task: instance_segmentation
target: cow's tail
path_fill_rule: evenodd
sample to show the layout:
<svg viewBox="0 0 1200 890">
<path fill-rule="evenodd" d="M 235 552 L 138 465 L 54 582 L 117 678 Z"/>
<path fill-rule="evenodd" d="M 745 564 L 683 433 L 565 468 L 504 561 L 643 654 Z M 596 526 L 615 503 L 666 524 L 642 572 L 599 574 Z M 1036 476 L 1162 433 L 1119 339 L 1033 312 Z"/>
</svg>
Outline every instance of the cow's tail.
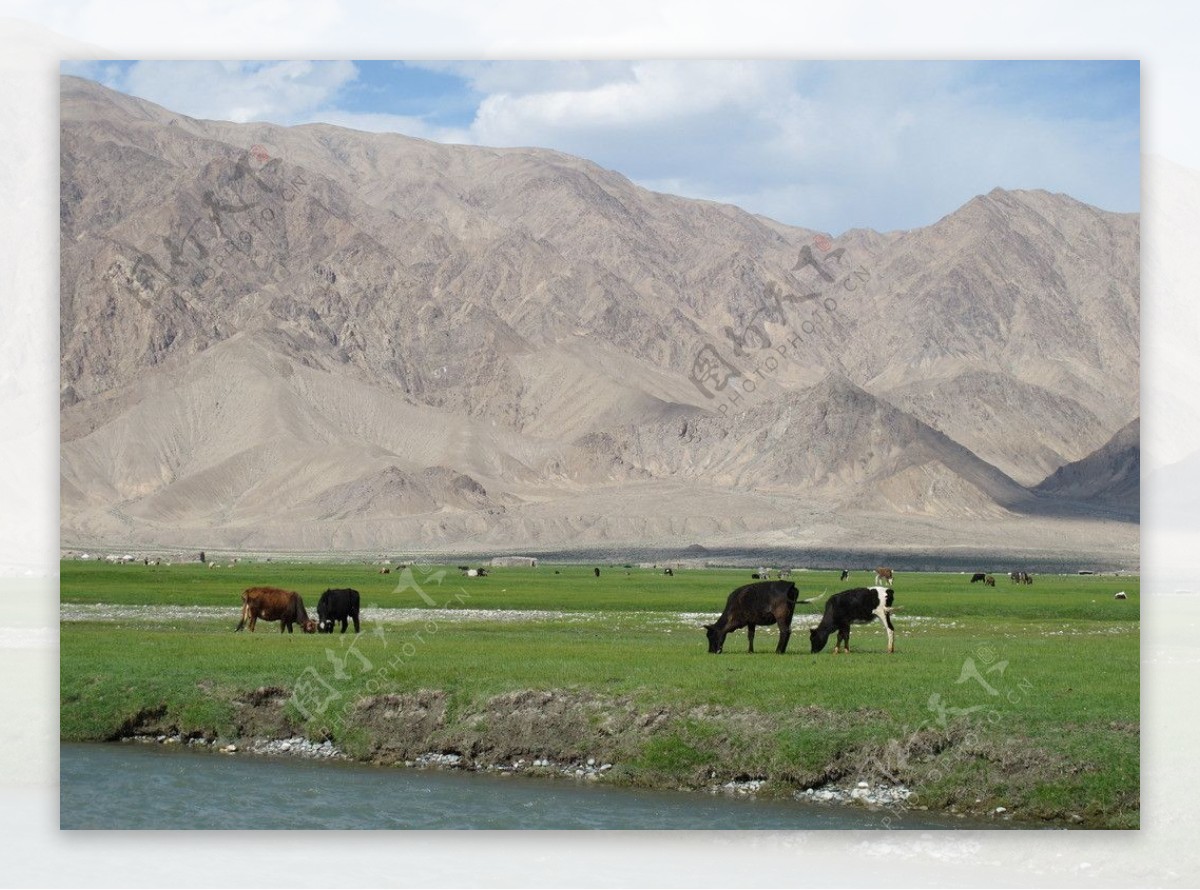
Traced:
<svg viewBox="0 0 1200 890">
<path fill-rule="evenodd" d="M 246 593 L 244 591 L 242 595 L 243 606 L 241 614 L 241 619 L 234 632 L 242 631 L 250 617 L 250 610 L 249 599 Z"/>
<path fill-rule="evenodd" d="M 828 590 L 824 591 L 820 595 L 810 598 L 802 600 L 799 600 L 799 604 L 811 604 L 817 602 L 823 598 L 827 594 Z"/>
</svg>

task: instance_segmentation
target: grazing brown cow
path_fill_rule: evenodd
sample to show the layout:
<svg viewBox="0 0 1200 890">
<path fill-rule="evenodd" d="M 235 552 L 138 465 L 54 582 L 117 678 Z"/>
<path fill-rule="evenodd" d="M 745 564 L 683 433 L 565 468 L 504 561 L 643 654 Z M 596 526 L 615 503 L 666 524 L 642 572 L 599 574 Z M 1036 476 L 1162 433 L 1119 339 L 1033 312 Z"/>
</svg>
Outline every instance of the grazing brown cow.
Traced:
<svg viewBox="0 0 1200 890">
<path fill-rule="evenodd" d="M 876 585 L 880 586 L 891 587 L 893 584 L 893 570 L 886 567 L 879 567 L 875 569 L 875 579 Z"/>
<path fill-rule="evenodd" d="M 272 587 L 252 587 L 244 591 L 242 595 L 243 606 L 241 620 L 234 632 L 241 631 L 249 622 L 249 630 L 254 633 L 257 619 L 280 622 L 280 632 L 293 633 L 293 624 L 299 624 L 304 633 L 315 633 L 317 629 L 317 621 L 309 618 L 302 599 L 298 593 Z"/>
</svg>

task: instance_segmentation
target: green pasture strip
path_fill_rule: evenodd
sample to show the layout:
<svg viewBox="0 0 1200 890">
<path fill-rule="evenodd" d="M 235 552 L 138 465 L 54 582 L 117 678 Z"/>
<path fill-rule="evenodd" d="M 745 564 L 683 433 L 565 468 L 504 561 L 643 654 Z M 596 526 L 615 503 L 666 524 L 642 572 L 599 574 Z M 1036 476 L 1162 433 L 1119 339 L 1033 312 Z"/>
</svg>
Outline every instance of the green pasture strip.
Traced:
<svg viewBox="0 0 1200 890">
<path fill-rule="evenodd" d="M 635 784 L 686 784 L 709 769 L 810 781 L 848 750 L 876 750 L 951 726 L 975 727 L 977 751 L 966 756 L 909 759 L 904 773 L 930 805 L 972 807 L 976 799 L 1014 807 L 1033 817 L 1063 818 L 1076 812 L 1096 826 L 1137 824 L 1138 741 L 1138 642 L 1136 633 L 1056 638 L 1057 621 L 999 621 L 963 618 L 953 628 L 927 624 L 900 631 L 897 655 L 888 656 L 878 627 L 855 628 L 853 655 L 808 654 L 804 632 L 795 633 L 789 655 L 774 655 L 775 635 L 760 632 L 758 654 L 745 654 L 745 633 L 733 634 L 722 656 L 706 654 L 701 630 L 681 626 L 669 629 L 618 612 L 612 623 L 405 622 L 357 637 L 355 647 L 371 668 L 346 649 L 355 637 L 287 635 L 274 630 L 235 634 L 224 624 L 205 621 L 185 630 L 64 622 L 61 638 L 61 735 L 66 740 L 117 738 L 150 713 L 182 730 L 236 737 L 240 701 L 260 686 L 295 691 L 308 671 L 322 676 L 346 703 L 367 697 L 439 690 L 448 695 L 447 727 L 456 728 L 456 715 L 479 710 L 494 696 L 525 690 L 560 690 L 628 703 L 637 711 L 697 709 L 625 753 L 624 779 Z M 350 724 L 337 731 L 337 740 L 354 751 L 366 732 Z M 757 723 L 736 719 L 712 722 L 705 708 L 757 715 Z M 329 654 L 341 660 L 350 679 L 336 682 Z M 306 723 L 290 703 L 287 710 L 300 727 Z M 307 725 L 315 735 L 320 719 Z"/>
<path fill-rule="evenodd" d="M 915 726 L 934 717 L 927 700 L 936 692 L 948 708 L 986 707 L 1007 721 L 1019 721 L 1023 732 L 1049 738 L 1066 724 L 1138 723 L 1138 642 L 1135 634 L 1056 638 L 1050 622 L 995 623 L 966 619 L 951 629 L 900 626 L 896 656 L 886 656 L 884 634 L 875 625 L 854 628 L 852 655 L 809 654 L 806 633 L 796 630 L 787 656 L 775 655 L 776 634 L 759 631 L 755 655 L 747 655 L 745 632 L 732 634 L 722 656 L 707 654 L 702 630 L 680 626 L 669 630 L 625 618 L 618 627 L 604 623 L 402 623 L 358 636 L 355 646 L 373 665 L 395 664 L 380 692 L 440 689 L 482 698 L 518 689 L 582 688 L 654 702 L 730 705 L 761 710 L 814 706 L 836 710 L 868 709 L 885 713 L 890 724 Z M 266 685 L 291 689 L 306 668 L 329 672 L 327 650 L 344 659 L 353 635 L 279 634 L 277 624 L 261 625 L 258 634 L 233 634 L 228 626 L 207 621 L 185 631 L 69 621 L 61 629 L 63 699 L 99 692 L 144 708 L 163 696 L 193 698 L 207 687 L 249 690 Z M 64 737 L 99 737 L 106 732 L 91 730 L 72 735 L 64 719 Z M 367 694 L 354 683 L 346 683 L 345 695 Z M 351 658 L 348 666 L 362 671 L 361 663 Z"/>
<path fill-rule="evenodd" d="M 911 573 L 897 578 L 897 654 L 888 657 L 878 624 L 854 627 L 852 655 L 809 654 L 806 627 L 817 620 L 822 603 L 798 608 L 788 655 L 776 656 L 774 630 L 759 629 L 756 655 L 746 655 L 746 632 L 733 633 L 720 656 L 709 655 L 697 618 L 717 615 L 730 589 L 751 579 L 744 570 L 679 570 L 675 576 L 603 566 L 599 580 L 588 565 L 495 570 L 487 579 L 461 579 L 455 569 L 424 588 L 435 610 L 413 590 L 394 591 L 395 579 L 367 566 L 249 564 L 230 568 L 117 566 L 63 562 L 63 603 L 228 606 L 227 617 L 180 618 L 153 612 L 114 621 L 64 621 L 61 626 L 61 735 L 64 740 L 114 739 L 148 722 L 233 739 L 245 725 L 247 695 L 264 686 L 290 694 L 316 675 L 328 682 L 343 705 L 376 696 L 445 694 L 445 724 L 434 737 L 453 747 L 488 733 L 489 700 L 527 690 L 558 691 L 599 705 L 563 720 L 564 751 L 599 746 L 619 765 L 612 780 L 647 785 L 696 787 L 709 777 L 770 776 L 774 785 L 814 783 L 840 764 L 898 748 L 906 752 L 897 771 L 927 806 L 982 813 L 999 804 L 1030 818 L 1079 819 L 1096 828 L 1138 825 L 1139 719 L 1138 578 L 1105 576 L 1038 576 L 1030 587 L 998 578 L 996 589 L 969 584 L 969 575 Z M 301 590 L 312 610 L 325 586 L 355 586 L 367 607 L 429 610 L 364 624 L 362 636 L 280 634 L 276 623 L 260 625 L 258 634 L 233 633 L 240 590 L 260 583 Z M 610 738 L 589 722 L 623 709 L 638 714 L 670 713 L 654 732 Z M 352 752 L 371 757 L 391 728 L 351 720 L 334 729 L 335 740 Z M 803 596 L 872 582 L 861 572 L 842 583 L 836 573 L 793 573 Z M 439 619 L 441 608 L 543 611 L 535 620 Z M 307 721 L 290 701 L 282 707 L 287 722 L 316 738 L 326 720 Z M 928 748 L 928 740 L 950 733 L 956 741 L 949 749 Z M 487 745 L 512 728 L 497 723 Z M 555 742 L 542 727 L 534 735 Z"/>
<path fill-rule="evenodd" d="M 731 589 L 751 581 L 750 570 L 716 569 L 679 569 L 673 577 L 655 570 L 603 565 L 598 579 L 590 566 L 541 566 L 537 568 L 495 568 L 484 578 L 464 578 L 455 566 L 427 566 L 380 575 L 378 565 L 244 562 L 210 569 L 196 562 L 169 566 L 120 565 L 68 560 L 61 562 L 60 590 L 63 603 L 91 603 L 228 606 L 234 614 L 240 607 L 240 592 L 250 586 L 275 586 L 298 591 L 311 611 L 326 588 L 351 587 L 361 592 L 363 605 L 385 608 L 443 607 L 450 608 L 579 611 L 663 611 L 719 614 Z M 911 573 L 898 575 L 894 588 L 901 612 L 949 617 L 975 615 L 1033 619 L 1137 621 L 1140 579 L 1135 576 L 1035 576 L 1034 585 L 1014 585 L 1005 577 L 997 577 L 994 589 L 969 583 L 969 575 L 950 573 Z M 791 575 L 804 599 L 856 586 L 871 586 L 874 574 L 857 570 L 844 583 L 837 572 L 796 572 Z M 798 607 L 797 616 L 821 611 L 823 601 Z M 1125 590 L 1128 600 L 1116 601 L 1112 595 Z"/>
</svg>

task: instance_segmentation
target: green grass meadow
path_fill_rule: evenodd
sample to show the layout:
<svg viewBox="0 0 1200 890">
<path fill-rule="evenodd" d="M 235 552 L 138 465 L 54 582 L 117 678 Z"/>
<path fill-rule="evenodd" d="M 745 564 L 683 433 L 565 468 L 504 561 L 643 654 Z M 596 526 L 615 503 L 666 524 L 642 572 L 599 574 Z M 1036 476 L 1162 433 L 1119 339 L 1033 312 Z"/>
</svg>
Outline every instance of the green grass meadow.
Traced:
<svg viewBox="0 0 1200 890">
<path fill-rule="evenodd" d="M 1139 779 L 1139 583 L 1137 577 L 1042 575 L 1027 587 L 998 574 L 995 588 L 969 583 L 969 574 L 897 574 L 896 653 L 889 656 L 879 624 L 854 626 L 851 655 L 809 654 L 807 627 L 817 621 L 823 602 L 798 607 L 788 654 L 777 656 L 775 631 L 758 630 L 755 655 L 748 655 L 744 630 L 729 636 L 722 656 L 709 655 L 699 621 L 717 617 L 730 590 L 750 581 L 750 570 L 678 569 L 672 578 L 653 570 L 604 565 L 598 579 L 590 566 L 542 565 L 536 569 L 496 568 L 485 578 L 465 578 L 451 565 L 381 575 L 369 564 L 245 562 L 232 567 L 115 565 L 65 560 L 61 566 L 61 603 L 70 606 L 219 607 L 197 616 L 163 610 L 145 617 L 63 621 L 61 628 L 61 736 L 72 741 L 116 738 L 152 718 L 179 731 L 233 738 L 244 729 L 242 699 L 262 686 L 292 692 L 319 676 L 346 706 L 373 696 L 442 695 L 446 715 L 422 741 L 448 749 L 502 750 L 501 737 L 518 732 L 515 714 L 497 713 L 497 700 L 531 691 L 557 691 L 579 706 L 537 730 L 558 732 L 564 755 L 591 744 L 618 763 L 612 778 L 634 784 L 692 787 L 743 776 L 768 777 L 775 786 L 797 788 L 850 777 L 868 760 L 883 774 L 917 789 L 922 806 L 980 815 L 1002 805 L 1017 818 L 1119 828 L 1137 828 Z M 439 611 L 398 613 L 383 622 L 366 621 L 351 653 L 346 638 L 280 634 L 276 623 L 259 625 L 258 634 L 235 633 L 242 589 L 258 584 L 300 591 L 311 614 L 326 587 L 355 587 L 365 609 L 533 610 L 542 613 L 520 621 L 446 620 Z M 331 732 L 337 743 L 360 756 L 377 758 L 391 729 L 345 717 Z M 872 573 L 793 572 L 803 598 L 873 583 Z M 329 731 L 328 712 L 314 717 L 287 703 L 285 718 L 312 738 Z M 655 726 L 616 731 L 606 713 L 623 708 L 633 714 L 662 714 Z"/>
</svg>

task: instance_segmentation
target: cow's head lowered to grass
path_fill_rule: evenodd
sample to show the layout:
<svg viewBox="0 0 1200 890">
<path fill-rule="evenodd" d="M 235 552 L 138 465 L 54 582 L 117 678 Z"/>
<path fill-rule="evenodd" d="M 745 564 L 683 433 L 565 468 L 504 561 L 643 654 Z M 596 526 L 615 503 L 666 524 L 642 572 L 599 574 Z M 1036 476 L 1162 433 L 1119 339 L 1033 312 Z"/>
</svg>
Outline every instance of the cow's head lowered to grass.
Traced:
<svg viewBox="0 0 1200 890">
<path fill-rule="evenodd" d="M 737 588 L 728 595 L 724 611 L 715 623 L 704 626 L 707 636 L 709 654 L 720 654 L 723 650 L 723 645 L 728 634 L 743 627 L 747 630 L 749 652 L 753 653 L 755 626 L 777 626 L 779 631 L 779 641 L 776 648 L 776 653 L 785 654 L 790 635 L 793 613 L 798 601 L 798 590 L 792 581 L 777 580 L 773 581 L 762 581 Z M 800 603 L 812 603 L 821 597 L 816 597 Z"/>
<path fill-rule="evenodd" d="M 893 588 L 877 586 L 868 588 L 855 588 L 837 593 L 827 601 L 820 624 L 810 629 L 811 653 L 820 653 L 826 646 L 829 636 L 836 631 L 837 635 L 834 652 L 839 653 L 843 647 L 849 653 L 850 624 L 879 620 L 885 628 L 888 639 L 888 653 L 894 652 L 894 629 L 891 617 L 895 610 Z"/>
<path fill-rule="evenodd" d="M 703 625 L 707 633 L 708 645 L 708 652 L 712 654 L 717 654 L 722 653 L 723 643 L 726 636 L 726 632 L 719 630 L 716 624 Z"/>
</svg>

